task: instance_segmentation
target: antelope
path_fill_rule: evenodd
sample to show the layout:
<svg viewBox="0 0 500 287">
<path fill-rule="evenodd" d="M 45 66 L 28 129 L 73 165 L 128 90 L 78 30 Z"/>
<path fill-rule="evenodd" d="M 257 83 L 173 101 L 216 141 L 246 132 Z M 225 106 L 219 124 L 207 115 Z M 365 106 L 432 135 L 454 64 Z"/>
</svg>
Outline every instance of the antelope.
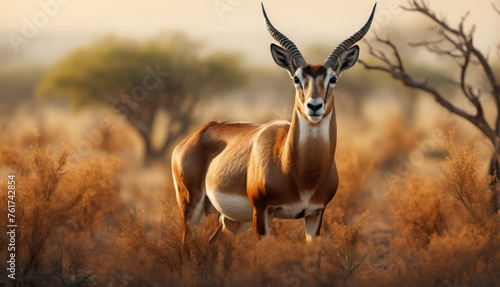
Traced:
<svg viewBox="0 0 500 287">
<path fill-rule="evenodd" d="M 319 236 L 325 207 L 335 195 L 339 182 L 338 174 L 334 158 L 337 140 L 337 132 L 334 99 L 334 89 L 341 74 L 356 63 L 359 55 L 359 46 L 354 44 L 363 38 L 369 29 L 376 9 L 375 4 L 367 22 L 360 30 L 339 44 L 322 65 L 309 65 L 293 42 L 275 28 L 271 23 L 262 4 L 262 9 L 266 26 L 270 34 L 280 45 L 271 44 L 270 48 L 272 57 L 277 65 L 289 73 L 295 88 L 295 101 L 291 121 L 276 120 L 265 124 L 241 123 L 214 121 L 205 125 L 177 145 L 172 154 L 172 173 L 182 225 L 182 239 L 184 243 L 190 232 L 186 223 L 198 224 L 202 215 L 215 211 L 219 213 L 220 227 L 237 234 L 249 228 L 251 222 L 258 238 L 269 235 L 273 218 L 288 219 L 305 218 L 306 241 L 310 242 L 314 236 Z"/>
</svg>

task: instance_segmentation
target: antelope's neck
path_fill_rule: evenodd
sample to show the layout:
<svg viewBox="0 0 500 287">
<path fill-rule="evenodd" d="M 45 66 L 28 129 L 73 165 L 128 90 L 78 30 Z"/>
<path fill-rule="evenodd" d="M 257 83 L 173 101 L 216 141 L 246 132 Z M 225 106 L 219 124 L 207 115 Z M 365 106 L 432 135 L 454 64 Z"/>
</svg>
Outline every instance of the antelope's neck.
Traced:
<svg viewBox="0 0 500 287">
<path fill-rule="evenodd" d="M 328 175 L 334 161 L 334 157 L 336 146 L 336 136 L 337 132 L 336 127 L 335 111 L 334 109 L 319 122 L 316 124 L 312 124 L 295 109 L 287 139 L 284 144 L 282 162 L 287 167 L 294 176 L 302 188 L 309 190 L 314 189 L 321 181 L 324 177 Z"/>
</svg>

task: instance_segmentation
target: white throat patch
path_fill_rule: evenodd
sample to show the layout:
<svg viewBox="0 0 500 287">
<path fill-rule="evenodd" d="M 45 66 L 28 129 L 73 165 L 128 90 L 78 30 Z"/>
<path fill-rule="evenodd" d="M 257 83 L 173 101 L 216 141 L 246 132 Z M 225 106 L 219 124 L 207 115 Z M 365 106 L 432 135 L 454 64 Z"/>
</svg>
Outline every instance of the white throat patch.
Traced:
<svg viewBox="0 0 500 287">
<path fill-rule="evenodd" d="M 297 114 L 299 123 L 299 145 L 302 146 L 309 139 L 319 140 L 323 140 L 325 143 L 329 143 L 330 136 L 329 133 L 330 123 L 333 112 L 330 112 L 327 116 L 323 117 L 319 123 L 315 125 L 313 125 L 304 117 L 299 113 Z"/>
</svg>

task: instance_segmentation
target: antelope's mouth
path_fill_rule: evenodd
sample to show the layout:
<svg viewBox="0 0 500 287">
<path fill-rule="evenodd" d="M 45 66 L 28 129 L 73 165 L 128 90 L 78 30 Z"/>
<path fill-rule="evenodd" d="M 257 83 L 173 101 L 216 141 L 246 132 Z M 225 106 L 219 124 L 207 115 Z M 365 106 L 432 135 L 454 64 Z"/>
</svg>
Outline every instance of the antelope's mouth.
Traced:
<svg viewBox="0 0 500 287">
<path fill-rule="evenodd" d="M 325 104 L 322 99 L 321 99 L 315 98 L 317 99 L 310 99 L 304 106 L 305 113 L 309 121 L 316 123 L 320 121 L 323 117 L 325 112 Z"/>
<path fill-rule="evenodd" d="M 316 123 L 320 121 L 323 117 L 323 115 L 318 115 L 314 114 L 312 115 L 308 114 L 307 116 L 308 120 L 314 123 Z"/>
</svg>

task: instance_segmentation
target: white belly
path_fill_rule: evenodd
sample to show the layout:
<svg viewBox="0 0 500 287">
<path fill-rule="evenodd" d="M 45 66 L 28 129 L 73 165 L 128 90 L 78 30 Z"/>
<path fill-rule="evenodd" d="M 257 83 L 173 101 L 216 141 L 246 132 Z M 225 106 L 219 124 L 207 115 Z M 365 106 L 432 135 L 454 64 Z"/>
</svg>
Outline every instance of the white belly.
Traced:
<svg viewBox="0 0 500 287">
<path fill-rule="evenodd" d="M 247 222 L 252 221 L 253 213 L 253 208 L 247 196 L 217 191 L 207 188 L 206 190 L 206 194 L 213 205 L 218 211 L 226 217 L 234 221 L 241 222 Z M 324 208 L 325 205 L 310 203 L 309 200 L 311 193 L 307 194 L 298 202 L 270 207 L 270 211 L 274 214 L 274 217 L 282 219 L 291 219 L 302 218 L 310 215 L 316 211 L 316 210 Z"/>
<path fill-rule="evenodd" d="M 226 217 L 234 221 L 241 222 L 247 222 L 252 220 L 253 208 L 247 196 L 240 195 L 211 190 L 210 188 L 207 188 L 206 193 L 210 201 L 217 210 Z"/>
</svg>

